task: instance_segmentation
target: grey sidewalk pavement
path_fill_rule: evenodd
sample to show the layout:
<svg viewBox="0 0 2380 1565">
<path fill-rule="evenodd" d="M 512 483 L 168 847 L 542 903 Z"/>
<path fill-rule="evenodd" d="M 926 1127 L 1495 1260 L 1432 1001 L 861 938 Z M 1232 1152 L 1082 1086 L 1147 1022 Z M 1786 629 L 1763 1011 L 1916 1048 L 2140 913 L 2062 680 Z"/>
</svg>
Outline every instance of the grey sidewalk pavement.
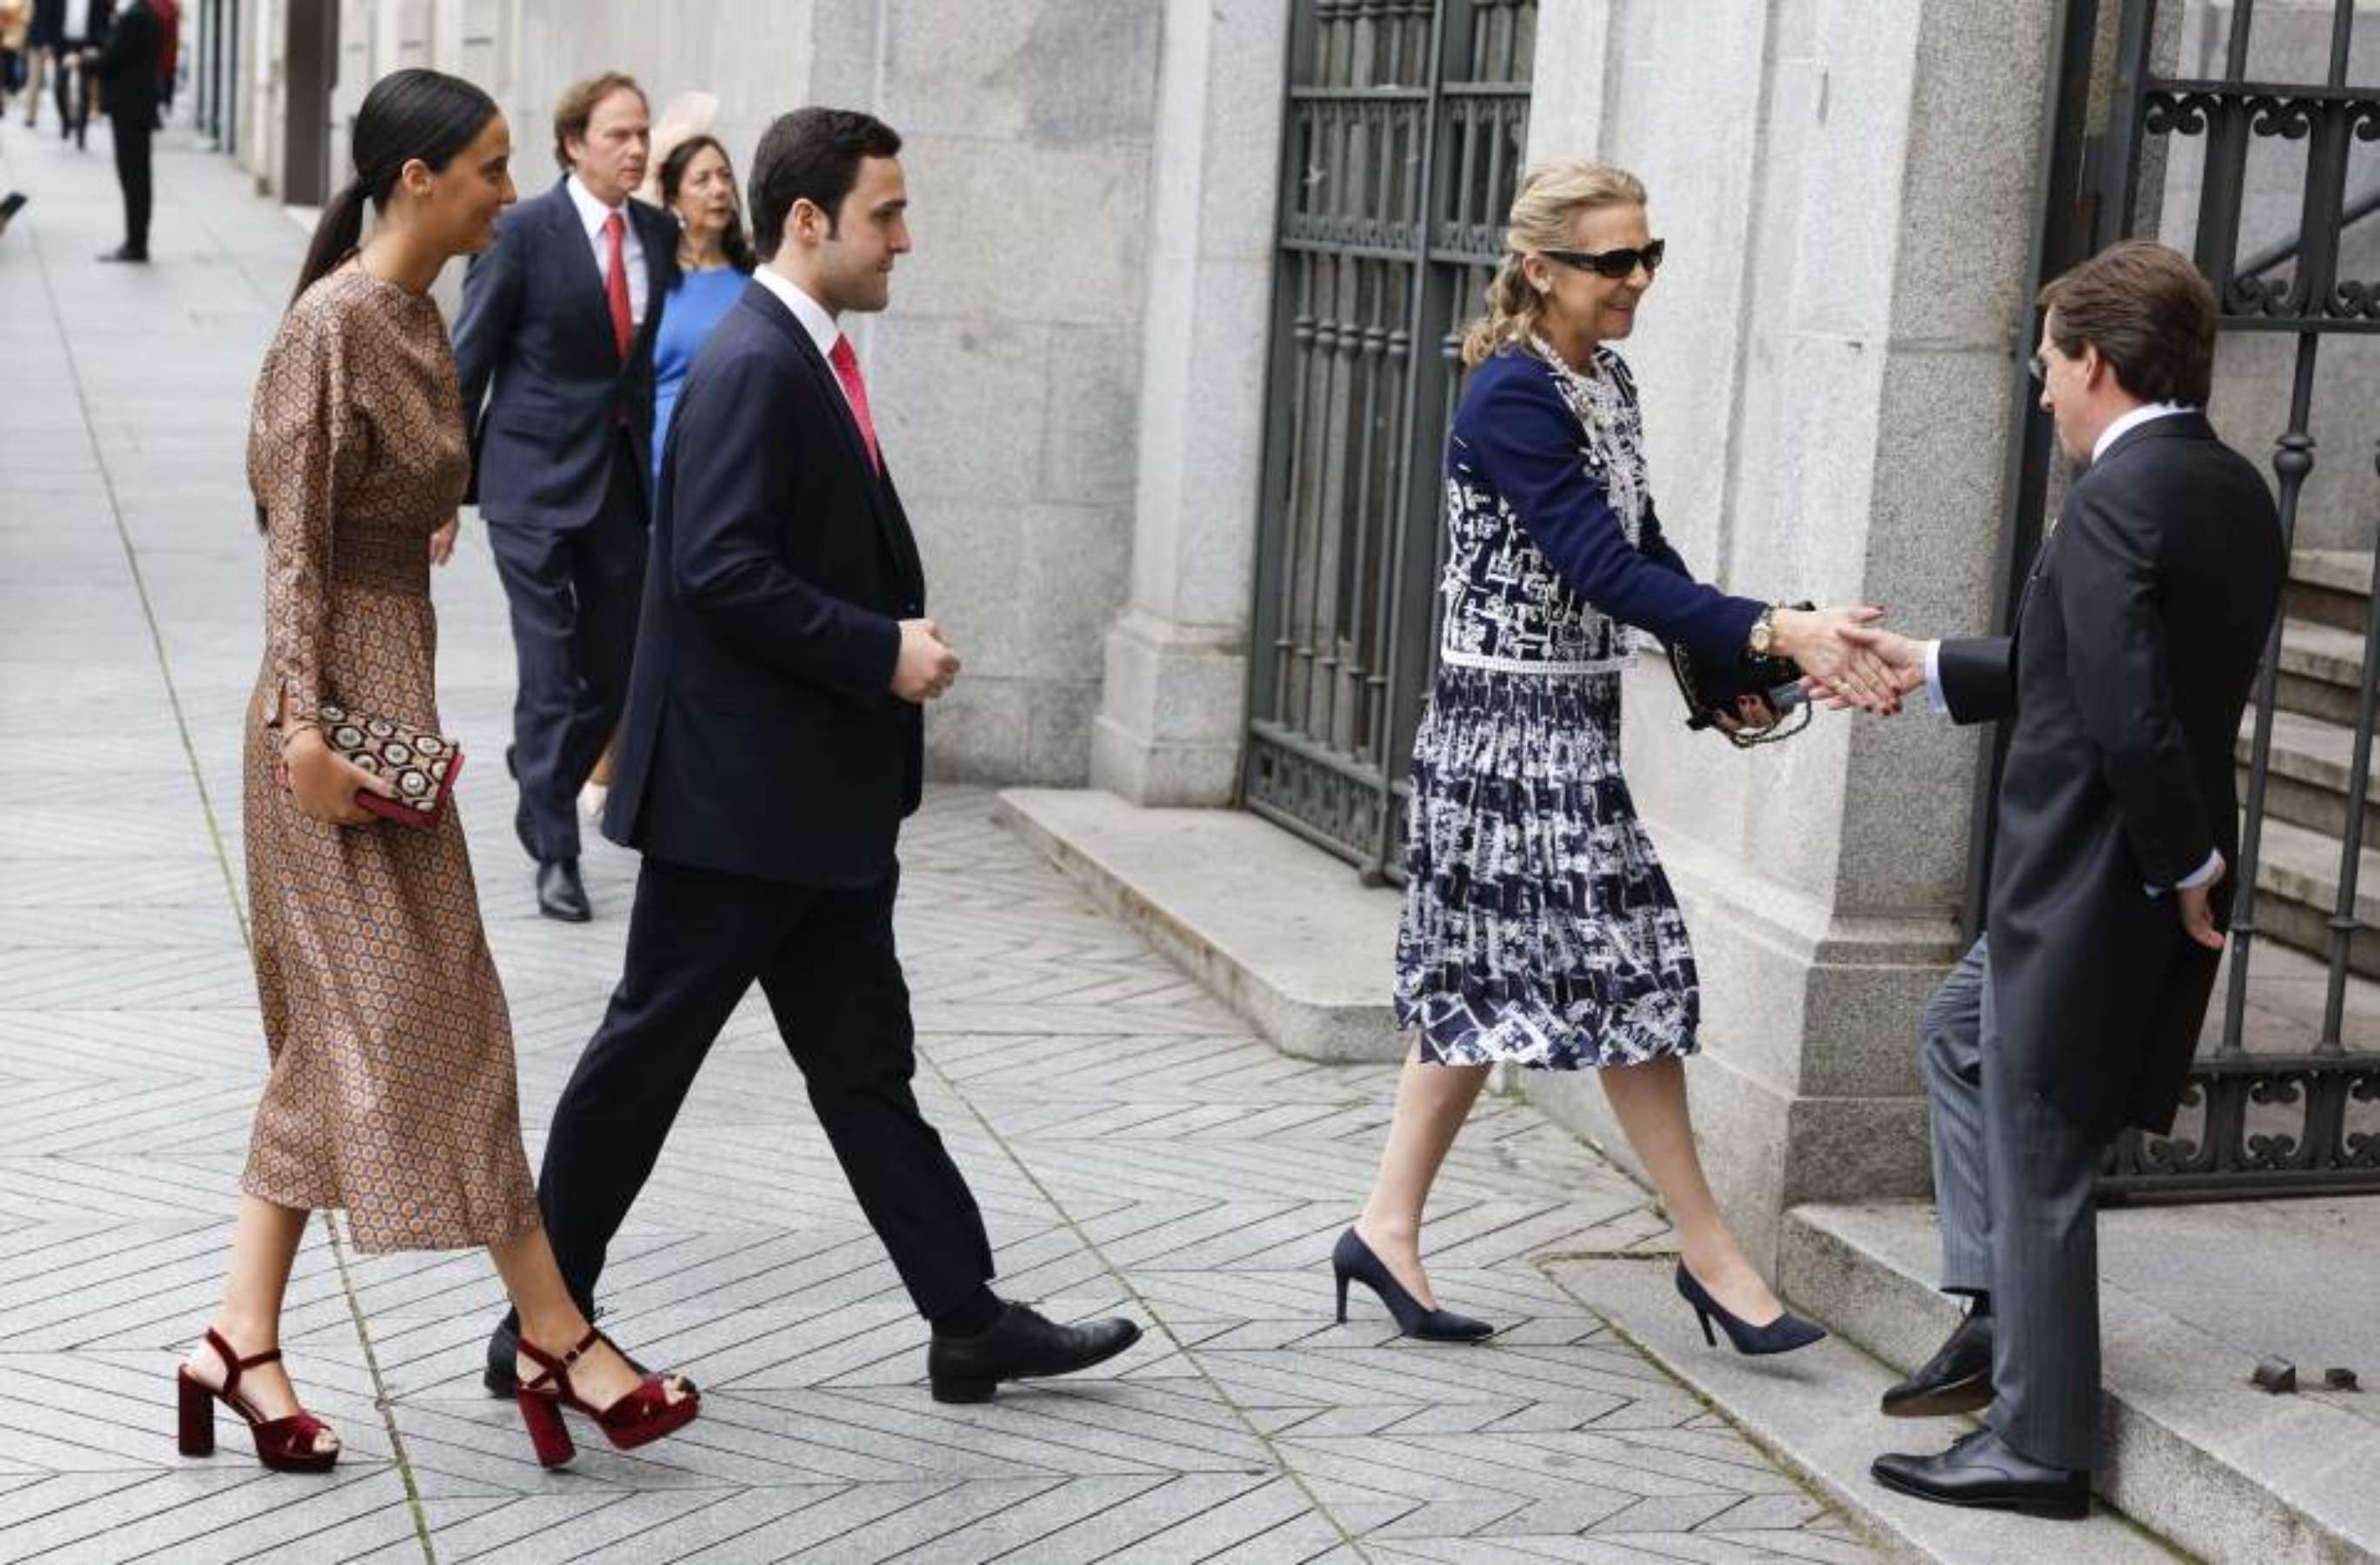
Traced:
<svg viewBox="0 0 2380 1565">
<path fill-rule="evenodd" d="M 684 1437 L 628 1456 L 589 1448 L 570 1472 L 540 1472 L 511 1410 L 478 1391 L 479 1346 L 501 1297 L 478 1253 L 359 1258 L 317 1223 L 298 1261 L 285 1336 L 298 1385 L 342 1428 L 349 1455 L 324 1479 L 262 1474 L 227 1420 L 216 1457 L 186 1462 L 173 1450 L 169 1370 L 215 1302 L 249 1113 L 265 1065 L 241 923 L 238 725 L 259 652 L 259 555 L 242 470 L 249 381 L 295 270 L 303 236 L 231 165 L 175 131 L 160 140 L 154 267 L 102 268 L 118 210 L 103 127 L 81 155 L 11 119 L 0 131 L 0 181 L 33 195 L 0 258 L 0 1559 L 458 1559 L 1854 1560 L 1869 1545 L 1539 1268 L 1546 1256 L 1658 1255 L 1666 1231 L 1639 1191 L 1525 1107 L 1485 1101 L 1448 1171 L 1429 1238 L 1447 1297 L 1510 1325 L 1491 1346 L 1453 1352 L 1399 1342 L 1370 1301 L 1333 1326 L 1326 1252 L 1367 1186 L 1393 1078 L 1380 1067 L 1319 1067 L 1282 1058 L 994 825 L 987 794 L 940 789 L 908 832 L 902 929 L 921 1028 L 920 1093 L 983 1200 L 1006 1291 L 1073 1317 L 1122 1310 L 1149 1327 L 1143 1345 L 1099 1374 L 951 1410 L 924 1393 L 921 1328 L 852 1202 L 761 1006 L 738 1012 L 695 1094 L 606 1278 L 607 1327 L 648 1360 L 686 1365 L 705 1385 L 706 1417 Z M 618 849 L 590 847 L 591 927 L 538 920 L 498 766 L 513 681 L 499 588 L 472 532 L 437 586 L 445 719 L 482 760 L 462 785 L 488 926 L 513 1006 L 530 1148 L 616 975 L 635 863 Z"/>
</svg>

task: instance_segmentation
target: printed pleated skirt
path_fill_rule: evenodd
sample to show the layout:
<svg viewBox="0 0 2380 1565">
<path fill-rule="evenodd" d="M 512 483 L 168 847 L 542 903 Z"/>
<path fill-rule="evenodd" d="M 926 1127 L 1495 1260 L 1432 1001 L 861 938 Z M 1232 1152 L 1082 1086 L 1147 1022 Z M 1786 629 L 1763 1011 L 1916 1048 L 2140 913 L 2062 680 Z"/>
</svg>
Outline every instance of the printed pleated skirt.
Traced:
<svg viewBox="0 0 2380 1565">
<path fill-rule="evenodd" d="M 1561 1070 L 1635 1064 L 1694 1051 L 1699 1008 L 1696 965 L 1676 901 L 1620 770 L 1621 676 L 1616 673 L 1530 673 L 1447 665 L 1439 672 L 1415 747 L 1405 894 L 1397 949 L 1394 1010 L 1400 1026 L 1415 1030 L 1423 1060 L 1459 1066 L 1500 1062 Z"/>
</svg>

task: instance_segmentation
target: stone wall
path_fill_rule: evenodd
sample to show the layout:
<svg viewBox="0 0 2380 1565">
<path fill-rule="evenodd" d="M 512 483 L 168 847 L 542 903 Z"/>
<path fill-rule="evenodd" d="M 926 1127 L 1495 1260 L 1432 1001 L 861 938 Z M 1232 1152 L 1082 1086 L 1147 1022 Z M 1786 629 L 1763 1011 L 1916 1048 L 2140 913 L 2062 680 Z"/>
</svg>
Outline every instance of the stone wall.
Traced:
<svg viewBox="0 0 2380 1565">
<path fill-rule="evenodd" d="M 489 84 L 512 120 L 524 196 L 552 181 L 551 105 L 567 82 L 615 67 L 639 77 L 657 114 L 676 93 L 698 87 L 722 100 L 720 131 L 743 181 L 760 131 L 776 114 L 810 103 L 870 109 L 903 133 L 916 250 L 897 269 L 890 311 L 844 322 L 857 346 L 889 461 L 920 539 L 935 613 L 962 649 L 968 671 L 927 721 L 929 769 L 941 779 L 1074 783 L 1087 778 L 1105 636 L 1124 598 L 1130 553 L 1161 5 L 1142 0 L 675 0 L 666 7 L 556 0 L 346 0 L 346 75 L 361 83 L 399 64 L 434 64 Z M 361 91 L 342 79 L 347 114 Z"/>
</svg>

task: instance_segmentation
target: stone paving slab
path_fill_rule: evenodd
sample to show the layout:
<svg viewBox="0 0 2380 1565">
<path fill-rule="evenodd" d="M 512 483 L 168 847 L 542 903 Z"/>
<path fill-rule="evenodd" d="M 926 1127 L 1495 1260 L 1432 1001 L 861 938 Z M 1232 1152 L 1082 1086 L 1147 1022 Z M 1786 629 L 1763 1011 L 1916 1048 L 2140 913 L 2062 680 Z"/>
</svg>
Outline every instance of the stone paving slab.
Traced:
<svg viewBox="0 0 2380 1565">
<path fill-rule="evenodd" d="M 762 1004 L 739 1010 L 710 1062 L 606 1278 L 607 1325 L 650 1361 L 688 1365 L 706 1387 L 706 1416 L 682 1437 L 632 1454 L 589 1446 L 567 1473 L 540 1470 L 510 1409 L 478 1389 L 479 1347 L 501 1294 L 480 1254 L 356 1256 L 327 1222 L 310 1230 L 293 1280 L 284 1337 L 300 1386 L 343 1429 L 347 1457 L 323 1479 L 264 1474 L 231 1437 L 211 1461 L 174 1454 L 169 1369 L 216 1299 L 247 1125 L 265 1066 L 241 924 L 237 730 L 258 654 L 260 560 L 242 476 L 247 393 L 303 238 L 230 167 L 171 133 L 160 142 L 156 266 L 95 267 L 115 217 L 103 128 L 84 155 L 0 126 L 0 180 L 37 198 L 0 247 L 0 358 L 12 391 L 0 454 L 0 787 L 18 807 L 0 818 L 0 1560 L 1482 1560 L 1867 1559 L 1861 1536 L 1541 1272 L 1543 1255 L 1658 1251 L 1666 1231 L 1639 1191 L 1524 1105 L 1487 1100 L 1449 1168 L 1432 1240 L 1447 1294 L 1507 1324 L 1498 1342 L 1454 1352 L 1402 1341 L 1368 1298 L 1335 1325 L 1326 1254 L 1366 1187 L 1385 1121 L 1390 1072 L 1286 1059 L 994 823 L 991 795 L 938 788 L 908 833 L 901 928 L 920 1020 L 920 1094 L 981 1197 L 1006 1289 L 1070 1318 L 1122 1311 L 1149 1328 L 1142 1344 L 1099 1373 L 961 1409 L 936 1406 L 922 1386 L 923 1331 L 849 1196 Z M 530 1149 L 618 971 L 634 859 L 594 843 L 585 864 L 599 921 L 576 928 L 537 919 L 499 781 L 462 790 L 489 932 L 513 1004 Z M 447 721 L 483 757 L 502 747 L 511 673 L 499 587 L 476 528 L 437 583 Z"/>
</svg>

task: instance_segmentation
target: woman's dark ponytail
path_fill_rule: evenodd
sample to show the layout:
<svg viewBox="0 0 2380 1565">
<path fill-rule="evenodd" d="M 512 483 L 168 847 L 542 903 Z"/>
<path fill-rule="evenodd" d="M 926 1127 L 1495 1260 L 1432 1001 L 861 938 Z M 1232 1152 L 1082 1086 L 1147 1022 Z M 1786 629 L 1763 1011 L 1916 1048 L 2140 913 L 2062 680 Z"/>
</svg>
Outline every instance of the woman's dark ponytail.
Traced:
<svg viewBox="0 0 2380 1565">
<path fill-rule="evenodd" d="M 358 109 L 350 136 L 355 175 L 323 209 L 291 299 L 292 304 L 355 251 L 361 241 L 366 206 L 383 209 L 406 164 L 418 160 L 437 172 L 472 143 L 500 112 L 494 100 L 480 88 L 461 79 L 423 67 L 395 70 L 374 83 Z"/>
<path fill-rule="evenodd" d="M 346 257 L 358 248 L 362 235 L 364 212 L 369 197 L 360 178 L 350 179 L 325 206 L 319 220 L 290 301 L 292 305 L 315 283 L 334 269 Z"/>
</svg>

